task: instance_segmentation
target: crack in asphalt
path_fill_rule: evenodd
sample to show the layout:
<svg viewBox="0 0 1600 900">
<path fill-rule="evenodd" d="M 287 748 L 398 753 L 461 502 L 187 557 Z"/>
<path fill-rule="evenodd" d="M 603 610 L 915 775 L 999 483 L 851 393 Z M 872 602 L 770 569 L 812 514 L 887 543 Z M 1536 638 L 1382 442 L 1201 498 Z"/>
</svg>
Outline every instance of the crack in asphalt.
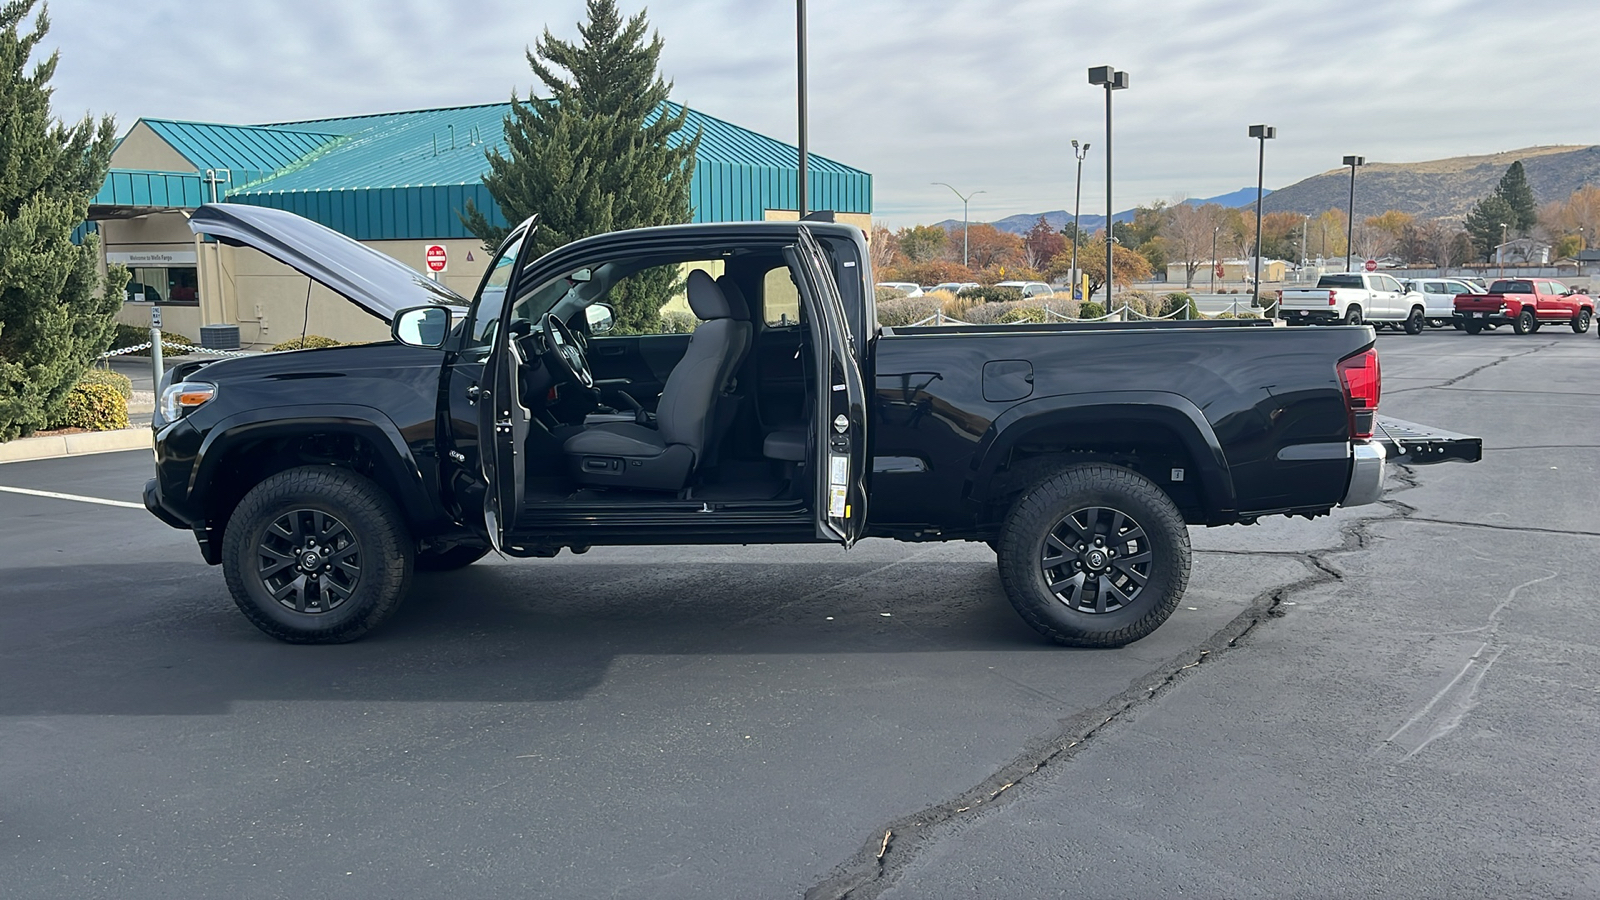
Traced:
<svg viewBox="0 0 1600 900">
<path fill-rule="evenodd" d="M 1426 390 L 1447 388 L 1459 383 L 1481 372 L 1499 365 L 1512 359 L 1533 354 L 1552 347 L 1561 346 L 1557 342 L 1549 341 L 1543 344 L 1537 345 L 1518 353 L 1508 353 L 1497 358 L 1492 361 L 1473 368 L 1462 374 L 1438 383 L 1396 389 L 1384 393 L 1395 394 L 1419 390 Z"/>
<path fill-rule="evenodd" d="M 1523 526 L 1501 525 L 1477 522 L 1419 517 L 1407 517 L 1405 521 L 1412 522 L 1501 531 L 1538 533 L 1564 536 L 1591 537 L 1600 538 L 1600 532 L 1596 532 L 1572 529 L 1558 529 L 1533 526 Z"/>
<path fill-rule="evenodd" d="M 1307 564 L 1308 575 L 1287 584 L 1271 587 L 1255 596 L 1241 613 L 1207 639 L 1141 677 L 1138 683 L 1105 703 L 1067 719 L 1058 730 L 1029 742 L 1033 745 L 1019 757 L 956 797 L 891 821 L 864 843 L 859 851 L 804 894 L 805 900 L 872 900 L 894 885 L 902 871 L 915 860 L 922 849 L 938 839 L 937 828 L 1004 804 L 1017 795 L 1010 792 L 1050 766 L 1067 764 L 1102 731 L 1163 696 L 1190 672 L 1240 644 L 1265 621 L 1285 617 L 1292 596 L 1317 586 L 1342 582 L 1345 576 L 1328 558 L 1366 548 L 1374 538 L 1369 529 L 1373 523 L 1412 516 L 1416 508 L 1388 497 L 1378 503 L 1394 512 L 1395 516 L 1368 515 L 1341 526 L 1339 546 L 1302 553 L 1283 551 L 1195 551 L 1202 553 L 1270 557 L 1291 556 Z M 1401 486 L 1395 493 L 1418 486 L 1414 471 L 1403 463 L 1396 463 L 1392 479 Z"/>
</svg>

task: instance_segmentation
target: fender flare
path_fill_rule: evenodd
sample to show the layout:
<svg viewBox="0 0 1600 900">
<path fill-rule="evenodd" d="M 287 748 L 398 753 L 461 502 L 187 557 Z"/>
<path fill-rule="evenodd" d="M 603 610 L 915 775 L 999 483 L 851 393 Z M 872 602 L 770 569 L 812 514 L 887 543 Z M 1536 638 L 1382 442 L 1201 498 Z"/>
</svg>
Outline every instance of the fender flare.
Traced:
<svg viewBox="0 0 1600 900">
<path fill-rule="evenodd" d="M 358 435 L 372 442 L 380 450 L 375 461 L 389 480 L 399 489 L 393 499 L 411 524 L 416 524 L 439 518 L 442 514 L 424 481 L 422 472 L 403 435 L 388 416 L 374 408 L 351 404 L 307 404 L 250 409 L 225 417 L 209 428 L 196 455 L 188 486 L 190 498 L 202 508 L 207 499 L 206 488 L 211 484 L 221 460 L 242 441 L 312 432 Z"/>
<path fill-rule="evenodd" d="M 1057 395 L 1025 401 L 1009 408 L 992 422 L 975 451 L 971 497 L 976 500 L 988 500 L 996 471 L 1017 444 L 1043 429 L 1111 420 L 1159 424 L 1176 433 L 1195 465 L 1209 519 L 1223 518 L 1237 509 L 1235 492 L 1226 456 L 1211 424 L 1198 407 L 1181 395 L 1160 391 L 1099 391 L 1091 393 Z"/>
</svg>

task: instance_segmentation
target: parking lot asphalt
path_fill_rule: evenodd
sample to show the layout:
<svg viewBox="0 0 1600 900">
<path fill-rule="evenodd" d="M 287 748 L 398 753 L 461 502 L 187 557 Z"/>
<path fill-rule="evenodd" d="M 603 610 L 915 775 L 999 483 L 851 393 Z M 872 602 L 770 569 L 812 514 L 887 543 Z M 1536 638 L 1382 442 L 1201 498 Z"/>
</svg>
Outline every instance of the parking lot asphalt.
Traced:
<svg viewBox="0 0 1600 900">
<path fill-rule="evenodd" d="M 0 491 L 0 893 L 29 897 L 508 897 L 999 897 L 1600 895 L 1600 772 L 1591 761 L 1600 731 L 1600 575 L 1600 453 L 1600 341 L 1547 330 L 1537 335 L 1381 334 L 1386 414 L 1485 437 L 1485 462 L 1392 470 L 1389 502 L 1326 517 L 1192 532 L 1197 554 L 1189 593 L 1176 615 L 1150 638 L 1114 652 L 1065 650 L 1040 641 L 1009 609 L 985 546 L 864 542 L 851 552 L 821 547 L 603 548 L 546 561 L 486 561 L 454 575 L 420 576 L 403 611 L 383 630 L 352 646 L 290 647 L 263 637 L 231 607 L 219 570 L 203 565 L 191 539 L 138 509 Z M 147 451 L 0 466 L 0 485 L 134 503 L 151 466 Z"/>
</svg>

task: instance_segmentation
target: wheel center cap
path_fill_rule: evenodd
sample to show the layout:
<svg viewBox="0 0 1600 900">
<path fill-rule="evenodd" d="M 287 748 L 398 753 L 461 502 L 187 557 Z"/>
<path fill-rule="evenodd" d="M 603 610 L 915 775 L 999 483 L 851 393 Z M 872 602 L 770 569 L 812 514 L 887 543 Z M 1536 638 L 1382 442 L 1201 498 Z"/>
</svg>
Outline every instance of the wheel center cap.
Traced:
<svg viewBox="0 0 1600 900">
<path fill-rule="evenodd" d="M 307 571 L 311 571 L 317 568 L 320 563 L 320 556 L 314 551 L 307 550 L 303 553 L 300 560 L 302 568 Z"/>
<path fill-rule="evenodd" d="M 1105 567 L 1107 557 L 1103 551 L 1097 549 L 1090 552 L 1087 557 L 1088 564 L 1091 568 L 1098 569 Z"/>
</svg>

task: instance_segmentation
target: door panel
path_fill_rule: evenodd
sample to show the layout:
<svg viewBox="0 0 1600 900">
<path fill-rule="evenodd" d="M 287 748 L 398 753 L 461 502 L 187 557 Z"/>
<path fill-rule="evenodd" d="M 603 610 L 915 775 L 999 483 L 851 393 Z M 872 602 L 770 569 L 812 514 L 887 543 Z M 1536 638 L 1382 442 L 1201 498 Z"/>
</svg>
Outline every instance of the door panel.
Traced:
<svg viewBox="0 0 1600 900">
<path fill-rule="evenodd" d="M 752 354 L 756 382 L 754 396 L 758 420 L 764 430 L 801 425 L 806 421 L 807 370 L 813 367 L 813 362 L 805 357 L 809 344 L 803 327 L 794 326 L 785 328 L 768 328 L 757 334 Z"/>
</svg>

